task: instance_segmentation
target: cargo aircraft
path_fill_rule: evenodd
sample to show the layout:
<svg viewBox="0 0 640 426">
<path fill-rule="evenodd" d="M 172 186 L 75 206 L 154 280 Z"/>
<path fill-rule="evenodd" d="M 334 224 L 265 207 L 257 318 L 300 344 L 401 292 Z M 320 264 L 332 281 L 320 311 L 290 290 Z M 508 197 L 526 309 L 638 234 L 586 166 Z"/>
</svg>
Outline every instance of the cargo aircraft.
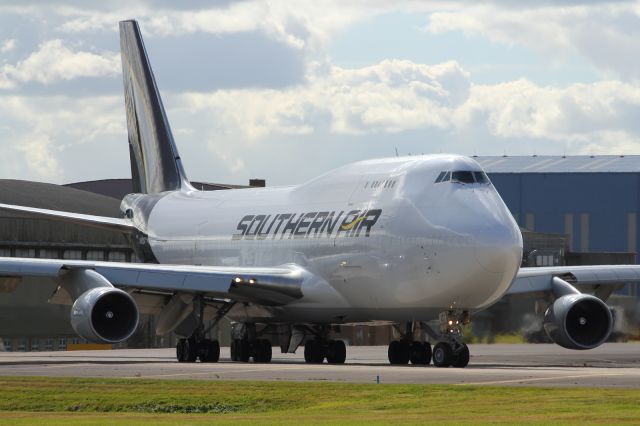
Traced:
<svg viewBox="0 0 640 426">
<path fill-rule="evenodd" d="M 121 51 L 131 167 L 136 192 L 122 199 L 120 219 L 2 204 L 0 208 L 26 215 L 87 225 L 125 233 L 142 264 L 55 259 L 0 258 L 0 279 L 18 281 L 23 277 L 36 277 L 58 284 L 49 302 L 72 305 L 70 322 L 79 336 L 92 342 L 117 343 L 128 339 L 138 327 L 139 313 L 156 314 L 156 334 L 174 332 L 182 336 L 175 351 L 179 362 L 217 362 L 220 354 L 219 342 L 206 336 L 224 316 L 232 320 L 232 361 L 270 362 L 275 341 L 284 353 L 294 352 L 302 345 L 307 363 L 345 363 L 346 351 L 344 342 L 331 337 L 344 323 L 393 323 L 400 337 L 388 346 L 389 363 L 466 367 L 471 354 L 461 335 L 461 326 L 470 322 L 474 313 L 492 305 L 507 293 L 530 293 L 545 304 L 544 329 L 557 344 L 570 349 L 594 349 L 610 336 L 614 320 L 610 309 L 603 300 L 621 283 L 640 281 L 640 267 L 635 265 L 521 268 L 522 240 L 520 229 L 484 171 L 472 158 L 456 155 L 433 155 L 375 159 L 348 164 L 297 186 L 203 191 L 196 190 L 186 177 L 136 21 L 120 22 Z"/>
</svg>

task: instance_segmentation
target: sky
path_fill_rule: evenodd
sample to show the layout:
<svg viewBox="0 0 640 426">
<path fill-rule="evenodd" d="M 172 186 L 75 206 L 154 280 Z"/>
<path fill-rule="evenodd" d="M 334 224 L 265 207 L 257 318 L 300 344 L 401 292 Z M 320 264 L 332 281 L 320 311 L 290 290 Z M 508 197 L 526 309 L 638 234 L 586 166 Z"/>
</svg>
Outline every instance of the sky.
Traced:
<svg viewBox="0 0 640 426">
<path fill-rule="evenodd" d="M 265 178 L 268 185 L 296 184 L 349 162 L 378 157 L 438 153 L 473 155 L 565 155 L 640 154 L 640 2 L 496 0 L 492 2 L 458 1 L 252 1 L 201 0 L 141 2 L 118 0 L 87 1 L 3 0 L 0 6 L 0 170 L 0 177 L 60 183 L 130 176 L 119 47 L 118 20 L 137 19 L 184 166 L 190 180 L 243 184 L 250 178 Z"/>
</svg>

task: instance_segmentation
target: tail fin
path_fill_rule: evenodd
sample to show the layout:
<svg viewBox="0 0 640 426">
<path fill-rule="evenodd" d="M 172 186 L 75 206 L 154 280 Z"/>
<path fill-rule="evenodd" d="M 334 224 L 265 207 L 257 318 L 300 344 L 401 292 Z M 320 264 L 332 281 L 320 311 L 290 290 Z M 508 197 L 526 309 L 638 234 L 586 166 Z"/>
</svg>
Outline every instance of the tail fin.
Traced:
<svg viewBox="0 0 640 426">
<path fill-rule="evenodd" d="M 149 62 L 138 24 L 133 20 L 120 22 L 120 42 L 130 155 L 134 191 L 148 194 L 191 188 L 183 169 L 180 157 L 178 153 Z"/>
</svg>

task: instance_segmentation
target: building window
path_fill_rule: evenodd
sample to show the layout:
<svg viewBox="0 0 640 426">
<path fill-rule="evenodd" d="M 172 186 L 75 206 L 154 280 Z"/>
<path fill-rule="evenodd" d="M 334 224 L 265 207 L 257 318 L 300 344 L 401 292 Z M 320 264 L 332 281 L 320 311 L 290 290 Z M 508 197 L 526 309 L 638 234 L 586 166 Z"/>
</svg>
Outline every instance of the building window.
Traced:
<svg viewBox="0 0 640 426">
<path fill-rule="evenodd" d="M 66 338 L 60 338 L 58 342 L 58 348 L 57 350 L 61 351 L 65 351 L 67 348 L 67 342 Z"/>
<path fill-rule="evenodd" d="M 125 262 L 126 260 L 126 253 L 125 253 L 121 251 L 109 251 L 108 254 L 107 260 L 113 262 Z"/>
<path fill-rule="evenodd" d="M 64 250 L 63 255 L 63 259 L 76 260 L 81 260 L 82 258 L 82 251 L 80 250 L 68 249 L 69 250 Z"/>
<path fill-rule="evenodd" d="M 36 251 L 35 248 L 16 248 L 15 251 L 15 257 L 30 258 L 35 258 Z"/>
<path fill-rule="evenodd" d="M 59 257 L 59 251 L 56 249 L 47 249 L 41 248 L 39 251 L 39 257 L 41 258 L 54 259 L 58 259 Z"/>
<path fill-rule="evenodd" d="M 101 250 L 88 250 L 86 253 L 86 260 L 104 261 L 104 252 Z"/>
</svg>

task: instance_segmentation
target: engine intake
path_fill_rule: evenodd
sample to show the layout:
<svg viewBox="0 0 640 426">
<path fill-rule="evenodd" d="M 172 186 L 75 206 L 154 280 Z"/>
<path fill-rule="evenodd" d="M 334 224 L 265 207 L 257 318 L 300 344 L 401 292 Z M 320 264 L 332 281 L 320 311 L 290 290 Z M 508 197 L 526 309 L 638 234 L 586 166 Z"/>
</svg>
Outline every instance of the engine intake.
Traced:
<svg viewBox="0 0 640 426">
<path fill-rule="evenodd" d="M 601 300 L 594 296 L 580 293 L 572 293 L 558 298 L 547 310 L 544 317 L 544 328 L 551 339 L 557 344 L 566 348 L 582 350 L 595 348 L 605 342 L 611 333 L 613 326 L 613 318 L 609 307 Z"/>
<path fill-rule="evenodd" d="M 64 272 L 60 278 L 60 284 L 74 301 L 71 311 L 71 324 L 76 333 L 87 340 L 98 343 L 118 343 L 130 337 L 135 331 L 138 325 L 139 317 L 137 306 L 132 296 L 125 292 L 116 288 L 102 275 L 92 269 L 71 269 Z"/>
<path fill-rule="evenodd" d="M 78 335 L 90 341 L 102 343 L 117 343 L 128 339 L 136 330 L 138 323 L 138 310 L 134 300 L 128 293 L 113 287 L 97 287 L 84 292 L 74 303 L 71 312 L 71 324 Z"/>
</svg>

